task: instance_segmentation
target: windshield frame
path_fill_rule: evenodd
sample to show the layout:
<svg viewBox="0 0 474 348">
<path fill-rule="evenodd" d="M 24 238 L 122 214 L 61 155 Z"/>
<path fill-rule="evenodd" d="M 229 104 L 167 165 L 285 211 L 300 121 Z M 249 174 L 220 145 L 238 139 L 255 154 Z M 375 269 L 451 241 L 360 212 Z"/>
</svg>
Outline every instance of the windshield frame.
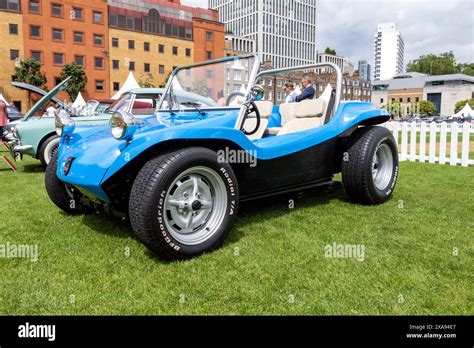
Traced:
<svg viewBox="0 0 474 348">
<path fill-rule="evenodd" d="M 247 99 L 251 89 L 254 85 L 260 66 L 260 60 L 257 54 L 246 54 L 237 56 L 225 57 L 220 59 L 192 64 L 179 67 L 174 70 L 171 75 L 165 88 L 165 90 L 161 97 L 159 104 L 156 110 L 156 113 L 169 112 L 190 112 L 197 111 L 193 108 L 188 108 L 180 109 L 164 107 L 163 104 L 170 98 L 169 94 L 172 89 L 173 82 L 179 72 L 189 69 L 222 63 L 226 63 L 231 61 L 254 58 L 254 65 L 251 70 L 251 74 L 249 75 L 248 84 L 244 98 L 245 100 Z M 203 110 L 243 110 L 244 105 L 240 106 L 201 106 L 200 109 Z"/>
</svg>

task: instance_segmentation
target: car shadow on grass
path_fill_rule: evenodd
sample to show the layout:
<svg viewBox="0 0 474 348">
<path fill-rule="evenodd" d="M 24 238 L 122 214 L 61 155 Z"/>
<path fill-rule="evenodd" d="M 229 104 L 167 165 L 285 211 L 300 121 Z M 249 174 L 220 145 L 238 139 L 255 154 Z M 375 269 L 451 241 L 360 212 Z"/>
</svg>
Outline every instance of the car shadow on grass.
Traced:
<svg viewBox="0 0 474 348">
<path fill-rule="evenodd" d="M 333 182 L 332 185 L 325 186 L 292 193 L 278 195 L 242 203 L 239 208 L 239 213 L 237 218 L 236 225 L 223 245 L 226 246 L 236 243 L 248 233 L 246 228 L 247 222 L 239 223 L 239 219 L 255 223 L 267 221 L 280 217 L 286 214 L 290 214 L 294 210 L 289 207 L 293 203 L 296 210 L 307 207 L 324 205 L 328 204 L 332 201 L 337 200 L 346 202 L 347 200 L 341 182 Z"/>
<path fill-rule="evenodd" d="M 23 173 L 32 174 L 43 173 L 45 172 L 45 168 L 42 164 L 38 163 L 39 164 L 27 164 L 23 166 L 23 170 L 22 171 Z"/>
</svg>

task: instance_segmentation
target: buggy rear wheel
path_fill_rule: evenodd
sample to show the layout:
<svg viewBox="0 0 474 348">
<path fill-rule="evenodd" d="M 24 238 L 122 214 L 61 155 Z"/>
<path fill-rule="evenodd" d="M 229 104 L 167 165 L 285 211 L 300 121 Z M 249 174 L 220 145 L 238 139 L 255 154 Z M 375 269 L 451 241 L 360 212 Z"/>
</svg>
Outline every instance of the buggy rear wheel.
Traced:
<svg viewBox="0 0 474 348">
<path fill-rule="evenodd" d="M 357 130 L 352 136 L 350 140 L 347 152 L 342 164 L 342 176 L 344 189 L 349 199 L 353 202 L 362 204 L 373 205 L 381 204 L 389 200 L 392 196 L 398 177 L 399 170 L 398 153 L 397 145 L 390 131 L 383 127 L 365 127 Z"/>
</svg>

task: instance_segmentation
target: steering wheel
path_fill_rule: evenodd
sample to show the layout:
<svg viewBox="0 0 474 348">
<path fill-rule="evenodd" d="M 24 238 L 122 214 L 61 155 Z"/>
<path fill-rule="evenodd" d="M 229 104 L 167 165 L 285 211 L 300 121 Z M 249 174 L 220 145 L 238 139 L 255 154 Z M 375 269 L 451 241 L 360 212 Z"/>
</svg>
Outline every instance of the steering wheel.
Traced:
<svg viewBox="0 0 474 348">
<path fill-rule="evenodd" d="M 227 97 L 226 104 L 226 106 L 230 106 L 230 101 L 231 103 L 232 99 L 238 96 L 244 97 L 245 99 L 245 94 L 240 92 L 235 92 L 231 94 Z"/>
<path fill-rule="evenodd" d="M 261 116 L 259 111 L 255 103 L 251 102 L 246 111 L 244 116 L 242 128 L 241 129 L 244 134 L 248 136 L 251 135 L 255 134 L 259 129 L 261 124 Z M 248 131 L 244 128 L 245 122 L 249 117 L 250 113 L 251 114 L 255 112 L 256 122 L 256 127 L 252 131 Z"/>
</svg>

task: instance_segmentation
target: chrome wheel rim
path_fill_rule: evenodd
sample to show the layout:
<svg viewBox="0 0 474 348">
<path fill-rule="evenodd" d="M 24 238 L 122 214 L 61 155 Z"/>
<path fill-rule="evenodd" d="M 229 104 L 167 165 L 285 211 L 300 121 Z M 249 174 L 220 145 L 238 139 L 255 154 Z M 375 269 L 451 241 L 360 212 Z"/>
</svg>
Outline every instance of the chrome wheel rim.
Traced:
<svg viewBox="0 0 474 348">
<path fill-rule="evenodd" d="M 388 186 L 392 178 L 393 172 L 393 155 L 390 147 L 386 144 L 381 144 L 377 149 L 374 155 L 372 166 L 372 175 L 374 183 L 377 189 L 381 191 L 385 190 Z"/>
<path fill-rule="evenodd" d="M 196 245 L 204 243 L 212 237 L 217 231 L 224 220 L 227 208 L 227 193 L 226 186 L 222 178 L 213 170 L 207 167 L 193 167 L 180 174 L 170 186 L 165 198 L 164 205 L 164 221 L 168 231 L 175 240 L 185 245 Z"/>
<path fill-rule="evenodd" d="M 59 147 L 59 142 L 60 142 L 59 138 L 57 139 L 55 139 L 49 142 L 45 149 L 44 158 L 47 165 L 49 164 L 54 155 L 57 151 Z"/>
</svg>

